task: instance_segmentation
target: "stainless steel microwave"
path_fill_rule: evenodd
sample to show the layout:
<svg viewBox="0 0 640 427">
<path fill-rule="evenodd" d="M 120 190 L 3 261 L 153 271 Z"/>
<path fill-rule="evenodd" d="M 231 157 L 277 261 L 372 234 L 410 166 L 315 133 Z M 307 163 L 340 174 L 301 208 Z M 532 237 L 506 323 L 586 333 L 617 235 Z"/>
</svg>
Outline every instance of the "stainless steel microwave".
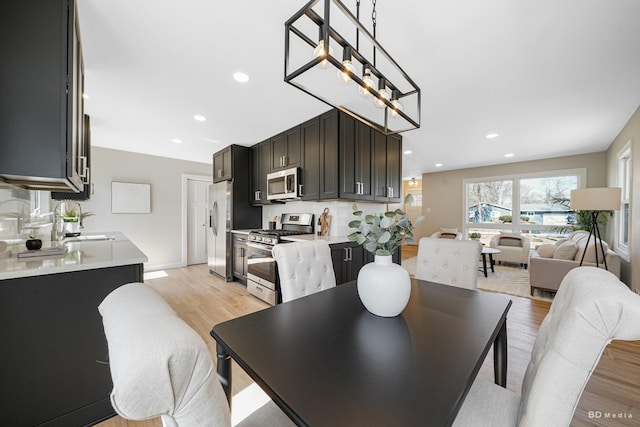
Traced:
<svg viewBox="0 0 640 427">
<path fill-rule="evenodd" d="M 295 199 L 299 198 L 298 187 L 299 168 L 292 168 L 267 174 L 267 200 L 276 200 Z"/>
</svg>

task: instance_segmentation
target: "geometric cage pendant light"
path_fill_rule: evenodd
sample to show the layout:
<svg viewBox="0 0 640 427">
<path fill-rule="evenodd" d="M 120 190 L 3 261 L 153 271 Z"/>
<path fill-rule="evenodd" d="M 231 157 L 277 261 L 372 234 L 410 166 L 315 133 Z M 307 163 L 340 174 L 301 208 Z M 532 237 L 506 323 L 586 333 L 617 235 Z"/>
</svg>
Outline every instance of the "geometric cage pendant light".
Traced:
<svg viewBox="0 0 640 427">
<path fill-rule="evenodd" d="M 359 20 L 360 0 L 357 1 L 357 16 L 353 15 L 340 0 L 311 0 L 285 23 L 285 81 L 319 100 L 348 114 L 387 135 L 420 128 L 421 92 L 417 85 L 386 51 L 375 38 L 376 20 L 376 0 L 373 0 L 372 20 L 373 24 L 373 36 Z"/>
</svg>

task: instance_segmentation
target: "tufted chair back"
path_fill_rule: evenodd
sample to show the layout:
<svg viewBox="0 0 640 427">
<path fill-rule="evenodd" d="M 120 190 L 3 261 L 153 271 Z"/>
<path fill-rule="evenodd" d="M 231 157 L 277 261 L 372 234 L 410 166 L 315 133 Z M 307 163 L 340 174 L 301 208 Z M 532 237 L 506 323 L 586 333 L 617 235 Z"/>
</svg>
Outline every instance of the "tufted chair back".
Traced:
<svg viewBox="0 0 640 427">
<path fill-rule="evenodd" d="M 477 241 L 447 239 L 426 237 L 419 240 L 415 278 L 469 289 L 477 289 L 478 260 L 481 252 L 481 246 Z"/>
<path fill-rule="evenodd" d="M 229 407 L 223 390 L 217 378 L 211 356 L 202 338 L 178 317 L 161 295 L 144 283 L 131 283 L 120 287 L 108 295 L 98 308 L 103 318 L 104 329 L 108 344 L 110 367 L 113 384 L 111 399 L 112 405 L 118 414 L 129 420 L 140 420 L 161 416 L 165 427 L 211 426 L 229 427 L 231 423 Z"/>
<path fill-rule="evenodd" d="M 322 239 L 317 241 L 288 243 L 275 245 L 272 252 L 278 266 L 282 298 L 282 302 L 286 302 L 336 286 L 336 282 L 330 250 L 328 243 Z"/>
<path fill-rule="evenodd" d="M 519 426 L 569 426 L 582 393 L 606 346 L 613 340 L 640 340 L 640 297 L 632 292 L 610 272 L 594 267 L 580 267 L 572 270 L 565 276 L 548 313 L 541 325 L 532 350 L 532 355 L 523 380 L 519 412 Z"/>
</svg>

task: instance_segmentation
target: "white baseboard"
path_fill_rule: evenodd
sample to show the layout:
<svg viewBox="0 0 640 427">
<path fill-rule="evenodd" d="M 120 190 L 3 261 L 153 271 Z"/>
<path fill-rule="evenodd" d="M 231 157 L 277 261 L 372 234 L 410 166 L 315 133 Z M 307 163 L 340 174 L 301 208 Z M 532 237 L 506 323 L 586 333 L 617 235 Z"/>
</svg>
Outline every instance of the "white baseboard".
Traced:
<svg viewBox="0 0 640 427">
<path fill-rule="evenodd" d="M 145 263 L 144 266 L 144 271 L 146 272 L 162 270 L 169 269 L 184 267 L 187 266 L 180 262 L 171 262 L 173 263 L 157 264 L 151 264 Z"/>
</svg>

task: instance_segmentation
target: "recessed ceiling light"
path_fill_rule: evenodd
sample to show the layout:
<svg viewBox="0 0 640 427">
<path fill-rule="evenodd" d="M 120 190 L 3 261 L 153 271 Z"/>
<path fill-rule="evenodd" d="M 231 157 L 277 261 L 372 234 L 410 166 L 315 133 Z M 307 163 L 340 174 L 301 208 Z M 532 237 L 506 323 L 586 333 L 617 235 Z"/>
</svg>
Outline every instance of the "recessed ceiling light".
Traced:
<svg viewBox="0 0 640 427">
<path fill-rule="evenodd" d="M 507 158 L 514 157 L 514 154 L 512 153 L 508 153 L 503 156 Z"/>
<path fill-rule="evenodd" d="M 444 165 L 441 163 L 437 163 L 436 162 L 435 167 L 441 167 Z"/>
<path fill-rule="evenodd" d="M 202 122 L 206 121 L 208 119 L 204 116 L 200 115 L 194 115 L 193 118 L 194 120 Z"/>
<path fill-rule="evenodd" d="M 202 138 L 202 140 L 203 142 L 214 143 L 216 144 L 220 142 L 221 141 L 215 140 L 217 139 L 206 138 Z"/>
<path fill-rule="evenodd" d="M 490 133 L 485 136 L 488 139 L 493 139 L 498 137 L 500 135 L 496 133 Z"/>
<path fill-rule="evenodd" d="M 89 99 L 89 95 L 87 93 L 83 93 L 82 96 L 83 99 Z"/>
<path fill-rule="evenodd" d="M 181 144 L 182 142 L 182 140 L 177 138 L 173 138 L 175 139 L 171 139 L 171 142 L 178 143 L 176 144 Z"/>
<path fill-rule="evenodd" d="M 237 72 L 233 74 L 233 78 L 238 82 L 243 83 L 249 82 L 250 78 L 246 73 L 241 72 Z"/>
<path fill-rule="evenodd" d="M 412 154 L 412 150 L 408 150 L 404 151 L 404 153 L 405 155 Z"/>
</svg>

